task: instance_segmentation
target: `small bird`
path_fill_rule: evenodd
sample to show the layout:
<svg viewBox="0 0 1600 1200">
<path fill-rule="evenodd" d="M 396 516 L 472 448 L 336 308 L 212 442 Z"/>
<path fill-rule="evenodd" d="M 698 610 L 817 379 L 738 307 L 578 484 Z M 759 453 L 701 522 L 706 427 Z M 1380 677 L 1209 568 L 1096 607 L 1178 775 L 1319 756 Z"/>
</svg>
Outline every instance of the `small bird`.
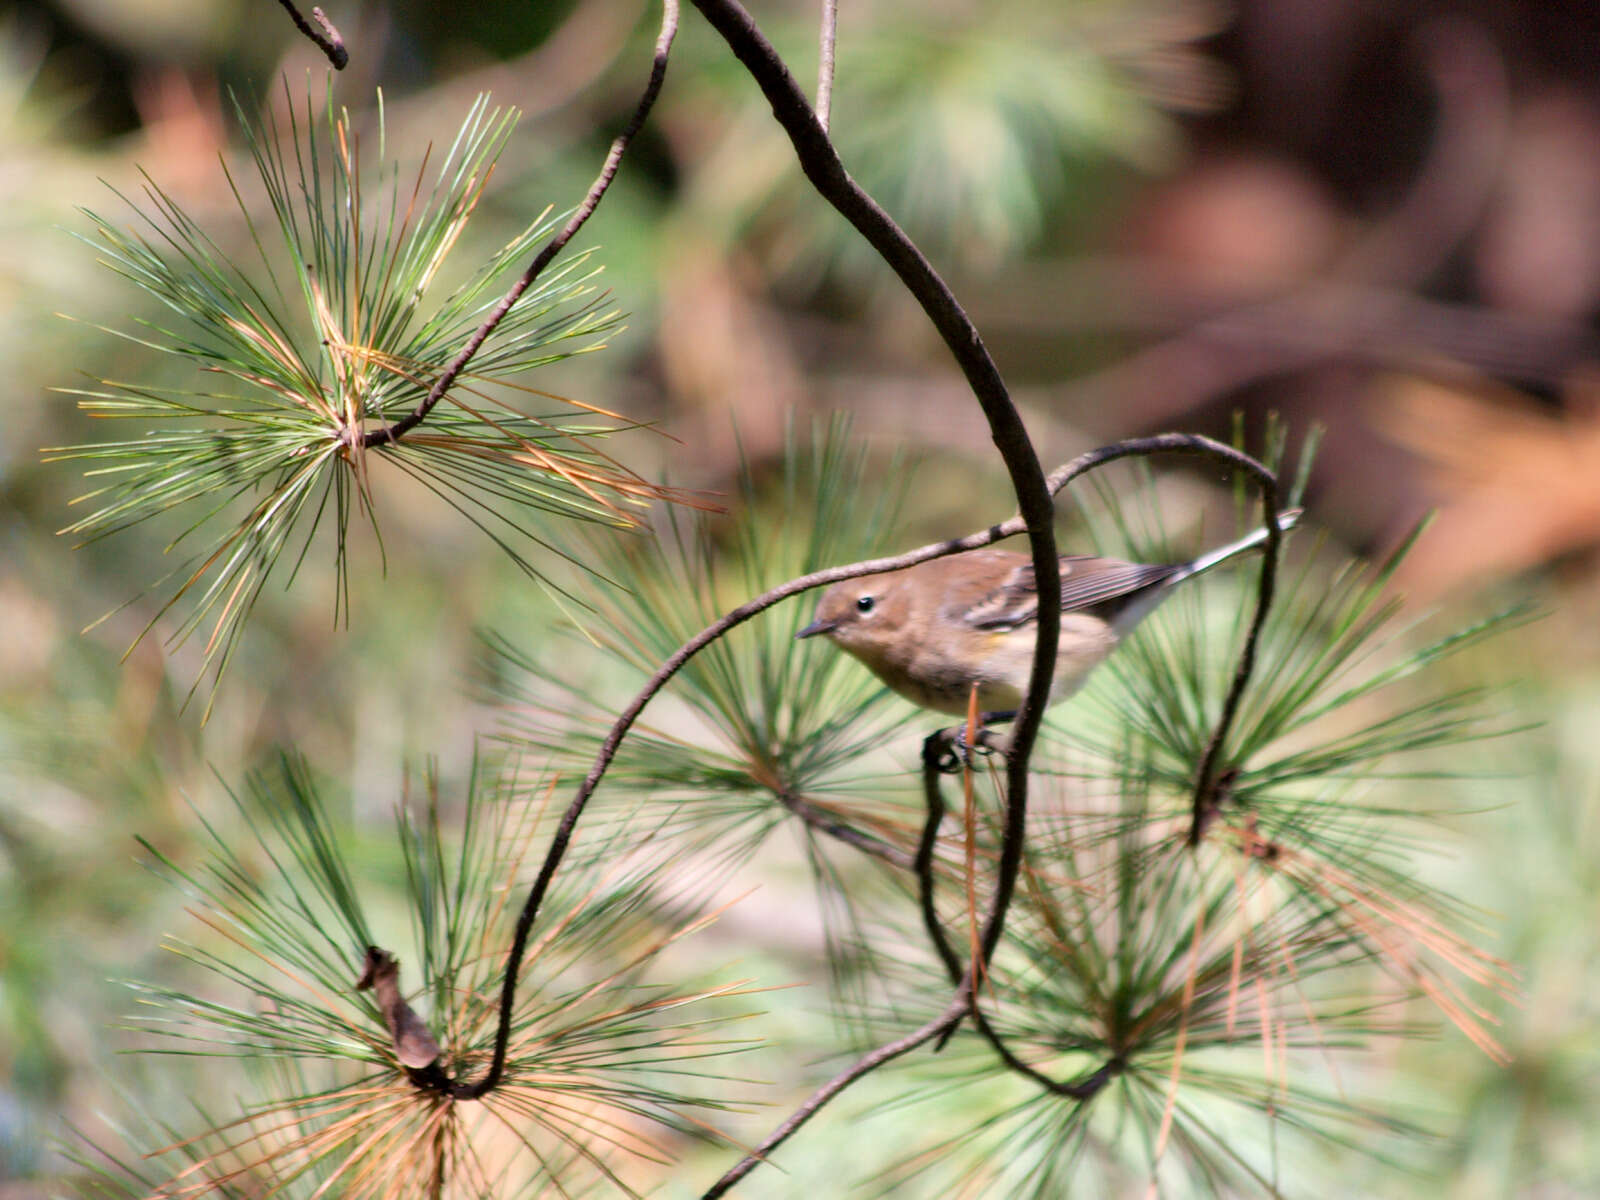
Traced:
<svg viewBox="0 0 1600 1200">
<path fill-rule="evenodd" d="M 1021 705 L 1031 671 L 1038 611 L 1035 575 L 1030 556 L 1012 551 L 981 549 L 924 562 L 899 571 L 858 577 L 833 585 L 820 596 L 814 621 L 795 635 L 800 638 L 823 635 L 863 663 L 896 692 L 922 707 L 953 715 L 966 715 L 973 686 L 978 687 L 978 705 L 986 721 L 1010 719 Z M 1090 556 L 1060 557 L 1062 621 L 1049 704 L 1072 696 L 1129 632 L 1181 583 L 1264 543 L 1269 533 L 1264 528 L 1184 564 L 1150 565 Z M 1276 517 L 1279 530 L 1292 529 L 1302 511 L 1289 509 Z"/>
</svg>

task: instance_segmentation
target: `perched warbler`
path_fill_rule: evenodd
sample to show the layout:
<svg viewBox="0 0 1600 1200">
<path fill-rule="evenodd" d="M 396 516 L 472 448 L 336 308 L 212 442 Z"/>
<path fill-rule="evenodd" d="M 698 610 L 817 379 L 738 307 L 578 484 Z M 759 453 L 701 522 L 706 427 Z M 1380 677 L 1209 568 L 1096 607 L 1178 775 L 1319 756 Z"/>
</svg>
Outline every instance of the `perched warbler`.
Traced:
<svg viewBox="0 0 1600 1200">
<path fill-rule="evenodd" d="M 981 549 L 924 562 L 903 570 L 859 577 L 833 585 L 820 597 L 813 622 L 796 634 L 800 639 L 822 634 L 870 668 L 889 687 L 919 705 L 947 714 L 966 715 L 973 686 L 978 688 L 978 706 L 989 720 L 1010 717 L 1020 706 L 1029 681 L 1036 638 L 1038 597 L 1031 557 L 1011 550 Z M 1182 582 L 1263 544 L 1269 532 L 1263 529 L 1182 564 L 1150 565 L 1090 556 L 1062 556 L 1060 562 L 1062 620 L 1049 703 L 1068 699 L 1132 629 Z M 1278 514 L 1278 529 L 1287 531 L 1299 519 L 1300 509 Z"/>
</svg>

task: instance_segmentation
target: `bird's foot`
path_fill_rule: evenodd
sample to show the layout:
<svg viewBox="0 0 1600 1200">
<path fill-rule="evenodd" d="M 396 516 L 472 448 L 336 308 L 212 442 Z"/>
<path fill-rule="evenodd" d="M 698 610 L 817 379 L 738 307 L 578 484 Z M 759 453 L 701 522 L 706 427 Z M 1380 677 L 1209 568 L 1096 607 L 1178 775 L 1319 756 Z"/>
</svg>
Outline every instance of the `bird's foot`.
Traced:
<svg viewBox="0 0 1600 1200">
<path fill-rule="evenodd" d="M 978 758 L 1004 753 L 1003 739 L 999 732 L 989 727 L 988 722 L 1009 720 L 1014 714 L 1008 713 L 985 713 L 981 724 L 969 740 L 966 724 L 941 730 L 930 736 L 925 751 L 935 769 L 944 774 L 956 774 L 976 766 Z"/>
</svg>

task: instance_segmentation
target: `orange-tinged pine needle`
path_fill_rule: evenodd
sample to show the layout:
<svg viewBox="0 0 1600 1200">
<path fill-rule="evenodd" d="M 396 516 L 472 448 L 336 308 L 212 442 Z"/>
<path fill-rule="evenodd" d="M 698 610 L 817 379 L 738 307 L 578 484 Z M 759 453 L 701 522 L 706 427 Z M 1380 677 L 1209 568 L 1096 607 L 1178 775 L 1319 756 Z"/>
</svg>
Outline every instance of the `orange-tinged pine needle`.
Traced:
<svg viewBox="0 0 1600 1200">
<path fill-rule="evenodd" d="M 1506 1064 L 1511 1058 L 1483 1026 L 1498 1022 L 1486 1009 L 1472 1003 L 1459 983 L 1442 977 L 1418 955 L 1428 951 L 1466 979 L 1506 996 L 1514 995 L 1510 966 L 1444 928 L 1436 919 L 1401 900 L 1362 886 L 1354 877 L 1328 863 L 1317 861 L 1305 852 L 1267 841 L 1250 829 L 1229 828 L 1254 857 L 1323 899 L 1378 951 L 1380 960 L 1425 994 L 1468 1039 L 1493 1060 Z"/>
<path fill-rule="evenodd" d="M 1243 966 L 1243 955 L 1246 932 L 1253 928 L 1250 909 L 1253 890 L 1248 889 L 1241 860 L 1237 856 L 1233 860 L 1235 887 L 1241 919 L 1239 930 L 1235 935 L 1230 966 L 1225 1027 L 1227 1039 L 1231 1041 L 1235 1034 L 1238 1011 L 1239 992 Z"/>
<path fill-rule="evenodd" d="M 1279 1090 L 1286 1085 L 1286 1062 L 1284 1074 L 1280 1074 L 1274 1051 L 1277 1024 L 1273 1018 L 1273 1009 L 1264 974 L 1257 974 L 1254 981 L 1261 1029 L 1260 1041 L 1263 1053 L 1263 1074 L 1272 1090 Z"/>
<path fill-rule="evenodd" d="M 481 178 L 475 174 L 466 181 L 463 191 L 457 202 L 457 208 L 444 227 L 444 232 L 427 264 L 418 276 L 415 291 L 419 294 L 425 291 L 431 284 L 435 275 L 454 248 L 477 206 L 493 170 L 492 165 Z"/>
<path fill-rule="evenodd" d="M 425 1141 L 432 1141 L 454 1122 L 456 1107 L 453 1102 L 437 1097 L 428 1100 L 419 1096 L 419 1102 L 432 1104 L 432 1109 L 424 1121 L 404 1139 L 395 1144 L 385 1145 L 392 1129 L 376 1130 L 346 1156 L 344 1163 L 324 1181 L 309 1200 L 319 1200 L 338 1179 L 339 1175 L 366 1159 L 350 1180 L 349 1190 L 336 1193 L 341 1196 L 369 1194 L 369 1183 L 379 1171 L 384 1173 L 380 1178 L 392 1180 L 396 1163 L 414 1166 L 431 1175 L 437 1160 L 436 1155 L 430 1155 L 427 1163 L 420 1163 L 413 1155 L 414 1148 Z"/>
<path fill-rule="evenodd" d="M 254 1111 L 233 1121 L 216 1126 L 190 1138 L 171 1143 L 147 1153 L 144 1158 L 156 1158 L 194 1145 L 207 1138 L 244 1126 L 253 1128 L 251 1135 L 209 1157 L 214 1159 L 250 1143 L 287 1130 L 301 1127 L 304 1122 L 303 1102 L 297 1100 L 279 1104 L 267 1109 Z M 363 1112 L 385 1111 L 394 1104 L 404 1102 L 408 1096 L 396 1092 L 391 1085 L 376 1087 L 355 1087 L 342 1089 L 346 1099 L 339 1103 L 320 1103 L 316 1109 L 317 1116 L 359 1107 Z M 255 1130 L 256 1122 L 272 1114 L 292 1114 L 279 1124 Z M 186 1168 L 176 1178 L 181 1178 L 205 1167 L 203 1160 Z"/>
<path fill-rule="evenodd" d="M 274 384 L 272 389 L 282 392 L 311 410 L 319 413 L 332 421 L 335 415 L 324 399 L 314 380 L 306 376 L 299 359 L 290 346 L 266 325 L 264 329 L 230 316 L 226 322 L 236 333 L 260 347 L 265 353 L 286 368 L 290 374 L 298 376 L 302 385 L 300 390 L 286 389 Z"/>
<path fill-rule="evenodd" d="M 998 1004 L 983 956 L 978 928 L 976 882 L 976 812 L 973 765 L 969 757 L 963 763 L 962 775 L 965 836 L 965 861 L 964 865 L 969 931 L 970 961 L 975 972 L 974 1003 L 978 992 L 988 983 L 992 1002 Z M 979 722 L 978 686 L 974 684 L 970 691 L 965 733 L 969 755 L 975 752 Z"/>
<path fill-rule="evenodd" d="M 186 912 L 195 919 L 305 990 L 310 995 L 315 996 L 325 1011 L 332 1012 L 338 1011 L 348 1004 L 348 998 L 335 997 L 320 989 L 283 963 L 267 955 L 256 946 L 238 935 L 230 928 L 203 911 L 186 907 Z M 370 1047 L 380 1051 L 387 1043 L 375 1035 L 362 1034 L 352 1027 L 348 1032 L 366 1038 Z"/>
<path fill-rule="evenodd" d="M 276 1163 L 293 1155 L 312 1161 L 327 1154 L 344 1140 L 347 1130 L 372 1123 L 372 1111 L 350 1115 L 334 1124 L 288 1140 L 277 1146 L 267 1146 L 268 1134 L 275 1131 L 254 1131 L 248 1136 L 195 1163 L 174 1177 L 173 1184 L 197 1172 L 218 1166 L 224 1156 L 230 1155 L 245 1161 L 220 1175 L 210 1175 L 197 1182 L 174 1189 L 170 1184 L 162 1190 L 166 1196 L 198 1196 L 219 1190 L 241 1176 L 264 1167 L 277 1171 Z M 407 1096 L 373 1111 L 383 1112 L 390 1108 L 401 1110 L 386 1123 L 390 1127 L 404 1118 L 413 1106 Z M 259 1157 L 245 1159 L 245 1148 L 253 1145 L 259 1148 Z M 297 1117 L 276 1129 L 297 1128 L 301 1123 Z M 306 1166 L 294 1172 L 297 1176 Z"/>
<path fill-rule="evenodd" d="M 348 435 L 349 431 L 359 429 L 362 421 L 362 377 L 356 368 L 360 358 L 345 352 L 350 343 L 343 326 L 328 304 L 323 289 L 313 277 L 310 282 L 320 342 L 328 352 L 327 361 L 333 373 L 340 410 L 334 417 L 340 431 Z"/>
<path fill-rule="evenodd" d="M 248 530 L 255 528 L 289 497 L 296 492 L 306 477 L 320 469 L 322 456 L 318 455 L 299 467 L 287 482 L 259 503 L 246 521 L 225 538 L 221 544 L 191 575 L 162 608 L 158 617 L 178 603 L 219 558 L 236 546 Z M 242 571 L 219 617 L 206 646 L 206 655 L 211 654 L 243 585 L 254 573 L 247 569 Z"/>
<path fill-rule="evenodd" d="M 386 1122 L 374 1129 L 345 1156 L 344 1160 L 324 1181 L 312 1194 L 309 1200 L 319 1200 L 335 1182 L 375 1145 L 386 1139 L 389 1133 L 411 1115 L 411 1111 L 402 1111 L 397 1113 Z"/>
<path fill-rule="evenodd" d="M 1202 902 L 1197 904 L 1188 965 L 1183 984 L 1179 1024 L 1176 1033 L 1170 1079 L 1152 1162 L 1151 1196 L 1155 1194 L 1155 1172 L 1164 1153 L 1173 1121 L 1183 1058 L 1188 1034 L 1189 1021 L 1198 970 L 1200 948 L 1205 929 L 1205 908 Z"/>
<path fill-rule="evenodd" d="M 212 634 L 205 645 L 205 654 L 208 656 L 212 654 L 233 609 L 242 591 L 252 578 L 253 573 L 250 569 L 241 570 L 235 583 L 217 618 Z"/>
<path fill-rule="evenodd" d="M 608 989 L 629 971 L 645 962 L 671 944 L 713 923 L 730 908 L 745 899 L 757 889 L 753 887 L 732 898 L 717 908 L 666 934 L 654 943 L 642 949 L 603 978 L 598 980 L 569 1003 L 575 1006 Z M 564 1027 L 546 1036 L 561 1036 L 605 1022 L 625 1013 L 647 1011 L 662 1004 L 678 1003 L 675 997 L 662 1001 L 654 1001 L 632 1005 L 601 1013 L 581 1022 Z M 534 1039 L 533 1044 L 545 1039 Z"/>
<path fill-rule="evenodd" d="M 1342 1080 L 1332 1051 L 1321 1031 L 1321 1023 L 1317 1017 L 1302 982 L 1285 932 L 1280 928 L 1277 932 L 1277 944 L 1280 959 L 1289 978 L 1292 989 L 1299 1002 L 1312 1036 L 1321 1052 L 1337 1092 L 1344 1098 Z M 1281 1035 L 1285 1060 L 1285 1073 L 1287 1073 L 1287 1021 L 1283 1021 L 1284 1029 Z"/>
<path fill-rule="evenodd" d="M 522 1096 L 500 1091 L 485 1097 L 483 1108 L 486 1118 L 500 1124 L 511 1138 L 522 1145 L 536 1161 L 542 1162 L 544 1157 L 529 1137 L 524 1128 L 513 1122 L 504 1110 L 530 1121 L 538 1121 L 541 1113 L 540 1103 L 543 1099 L 543 1094 Z M 563 1196 L 568 1195 L 553 1172 L 548 1183 L 561 1191 Z"/>
<path fill-rule="evenodd" d="M 505 878 L 509 880 L 520 878 L 522 866 L 533 844 L 533 836 L 544 816 L 559 784 L 559 775 L 551 775 L 538 804 L 501 805 L 500 810 L 504 815 L 519 809 L 521 813 L 520 830 L 508 837 L 504 836 L 496 839 L 496 846 L 512 845 L 516 850 L 505 858 Z M 513 890 L 509 886 L 498 888 L 495 901 L 482 925 L 479 940 L 479 957 L 490 953 L 492 940 L 498 945 L 500 937 L 500 920 Z M 509 833 L 502 825 L 502 835 Z"/>
<path fill-rule="evenodd" d="M 570 1091 L 571 1078 L 564 1077 L 553 1086 L 542 1086 L 537 1075 L 520 1087 L 517 1108 L 555 1132 L 561 1123 L 593 1139 L 598 1139 L 619 1150 L 661 1164 L 671 1162 L 671 1155 L 665 1145 L 652 1139 L 632 1122 L 630 1113 L 626 1108 L 601 1099 L 598 1091 L 603 1085 L 599 1079 L 583 1079 L 581 1083 L 598 1090 L 585 1096 Z M 560 1136 L 567 1138 L 571 1135 L 562 1130 Z"/>
<path fill-rule="evenodd" d="M 449 401 L 530 452 L 548 453 L 463 401 L 460 394 L 465 392 L 497 406 L 516 417 L 545 426 L 560 436 L 584 445 L 586 452 L 614 467 L 612 473 L 590 471 L 584 476 L 622 493 L 663 499 L 708 511 L 723 511 L 711 501 L 697 499 L 694 493 L 651 483 L 627 468 L 593 444 L 592 438 L 552 425 L 492 397 L 478 389 L 462 386 L 458 380 L 458 387 L 448 395 Z M 427 388 L 426 379 L 436 368 L 377 350 L 340 343 L 337 348 L 350 357 L 362 357 L 419 388 Z M 476 374 L 463 376 L 545 397 L 618 420 L 628 429 L 641 426 L 618 413 L 547 392 Z M 413 433 L 406 439 L 416 444 L 444 444 L 449 440 L 443 435 Z M 479 445 L 504 453 L 502 448 L 493 443 L 480 440 Z M 465 444 L 470 439 L 456 439 Z"/>
</svg>

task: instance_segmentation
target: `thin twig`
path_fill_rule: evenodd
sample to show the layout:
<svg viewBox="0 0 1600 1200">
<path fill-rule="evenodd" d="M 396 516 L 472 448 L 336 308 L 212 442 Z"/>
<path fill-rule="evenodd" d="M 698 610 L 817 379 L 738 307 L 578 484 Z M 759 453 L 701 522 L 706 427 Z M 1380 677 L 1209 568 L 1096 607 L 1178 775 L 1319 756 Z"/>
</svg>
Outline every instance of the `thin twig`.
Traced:
<svg viewBox="0 0 1600 1200">
<path fill-rule="evenodd" d="M 963 844 L 963 870 L 969 950 L 972 957 L 974 1003 L 983 983 L 988 981 L 986 967 L 987 957 L 981 953 L 977 925 L 977 840 L 973 750 L 982 721 L 978 700 L 980 688 L 975 682 L 970 689 L 966 722 L 960 733 L 961 761 Z"/>
<path fill-rule="evenodd" d="M 423 419 L 520 296 L 591 215 L 609 187 L 627 147 L 643 123 L 659 94 L 679 20 L 679 0 L 663 0 L 662 21 L 654 52 L 651 73 L 642 97 L 624 131 L 615 139 L 601 169 L 585 199 L 560 232 L 544 248 L 463 349 L 415 411 L 394 425 L 364 435 L 364 446 L 392 443 Z M 493 1054 L 486 1074 L 474 1084 L 453 1080 L 448 1091 L 458 1099 L 477 1099 L 497 1086 L 504 1069 L 518 977 L 538 899 L 542 897 L 575 824 L 583 802 L 575 800 L 558 829 L 555 842 L 516 926 L 503 985 Z M 609 753 L 602 752 L 606 762 L 615 751 L 614 744 Z"/>
<path fill-rule="evenodd" d="M 946 811 L 940 780 L 943 774 L 946 757 L 950 752 L 951 733 L 948 729 L 935 731 L 925 739 L 923 749 L 923 780 L 927 813 L 915 861 L 923 921 L 929 939 L 945 966 L 950 982 L 956 985 L 961 979 L 965 968 L 946 937 L 934 903 L 935 880 L 932 863 L 939 828 Z"/>
<path fill-rule="evenodd" d="M 1088 470 L 1119 458 L 1159 453 L 1192 454 L 1219 458 L 1251 475 L 1260 492 L 1264 526 L 1267 531 L 1255 611 L 1223 708 L 1196 771 L 1189 845 L 1198 844 L 1207 815 L 1214 809 L 1218 762 L 1253 669 L 1260 635 L 1273 599 L 1282 534 L 1278 524 L 1279 493 L 1276 475 L 1253 457 L 1216 440 L 1193 434 L 1163 434 L 1145 438 L 1131 439 L 1085 453 L 1050 476 L 1049 483 L 1052 494 Z"/>
<path fill-rule="evenodd" d="M 311 14 L 322 32 L 314 28 L 298 10 L 290 0 L 278 0 L 289 14 L 300 32 L 319 47 L 336 70 L 341 70 L 348 64 L 349 56 L 341 35 L 319 7 L 312 7 Z"/>
<path fill-rule="evenodd" d="M 1056 1081 L 1019 1059 L 1001 1040 L 977 1007 L 973 968 L 961 964 L 938 922 L 933 903 L 932 857 L 945 806 L 938 780 L 943 769 L 951 731 L 943 729 L 923 742 L 924 786 L 928 810 L 915 862 L 924 922 L 931 941 L 958 989 L 952 1004 L 960 1013 L 952 1020 L 947 1013 L 925 1029 L 932 1031 L 906 1047 L 897 1042 L 881 1049 L 898 1048 L 881 1062 L 937 1037 L 941 1046 L 969 1012 L 1007 1066 L 1055 1093 L 1078 1099 L 1089 1099 L 1125 1068 L 1120 1059 L 1112 1059 L 1089 1075 L 1065 1082 Z M 1216 457 L 1251 474 L 1261 488 L 1269 534 L 1256 613 L 1225 709 L 1213 733 L 1202 771 L 1197 773 L 1196 805 L 1211 797 L 1210 771 L 1235 714 L 1240 694 L 1252 671 L 1256 639 L 1271 602 L 1278 544 L 1276 476 L 1254 457 L 1202 435 L 1171 433 L 1126 440 L 1079 456 L 1048 475 L 1047 486 L 1051 497 L 1086 472 L 1121 458 L 1166 453 Z M 985 530 L 951 542 L 930 544 L 903 555 L 827 570 L 786 583 L 729 614 L 717 625 L 737 623 L 786 596 L 844 578 L 899 569 L 946 554 L 980 547 L 1024 531 L 1026 525 L 1018 515 Z M 813 1096 L 802 1111 L 791 1116 L 759 1148 L 725 1176 L 706 1197 L 720 1196 L 759 1162 L 766 1152 L 788 1137 L 825 1102 L 873 1068 L 859 1069 L 875 1057 L 871 1055 Z M 631 721 L 668 676 L 666 664 L 632 707 Z M 726 631 L 711 626 L 694 640 L 706 645 Z M 608 742 L 620 744 L 621 736 L 616 730 Z"/>
<path fill-rule="evenodd" d="M 1232 447 L 1198 434 L 1164 434 L 1146 438 L 1131 439 L 1086 453 L 1052 474 L 1048 480 L 1052 494 L 1086 471 L 1119 458 L 1160 453 L 1192 454 L 1219 458 L 1249 473 L 1259 489 L 1264 523 L 1267 531 L 1255 610 L 1230 687 L 1195 774 L 1189 844 L 1197 846 L 1209 816 L 1217 807 L 1218 763 L 1253 669 L 1260 635 L 1273 599 L 1282 534 L 1278 524 L 1279 492 L 1276 475 L 1256 459 Z"/>
<path fill-rule="evenodd" d="M 800 166 L 819 194 L 849 221 L 897 275 L 928 316 L 962 370 L 984 414 L 1007 470 L 1028 535 L 1039 600 L 1038 626 L 1028 690 L 1018 712 L 1006 764 L 1006 809 L 994 891 L 983 923 L 980 960 L 987 961 L 998 943 L 1015 887 L 1026 825 L 1028 765 L 1050 691 L 1058 645 L 1060 582 L 1053 527 L 1054 512 L 1037 454 L 996 366 L 971 319 L 920 250 L 878 204 L 849 176 L 828 136 L 784 62 L 737 0 L 692 0 L 756 81 L 790 140 Z M 962 990 L 971 993 L 973 963 Z"/>
<path fill-rule="evenodd" d="M 1196 771 L 1188 843 L 1191 847 L 1198 845 L 1208 819 L 1221 805 L 1227 772 L 1218 773 L 1218 763 L 1253 670 L 1260 636 L 1274 596 L 1277 564 L 1282 537 L 1277 521 L 1277 482 L 1273 479 L 1262 483 L 1262 502 L 1268 533 L 1265 543 L 1255 611 L 1224 706 Z"/>
<path fill-rule="evenodd" d="M 1276 476 L 1258 461 L 1232 448 L 1199 435 L 1165 435 L 1133 440 L 1085 454 L 1049 477 L 1053 493 L 1088 469 L 1127 455 L 1162 452 L 1204 454 L 1220 457 L 1250 472 L 1260 488 L 1267 531 L 1256 608 L 1228 695 L 1196 772 L 1188 845 L 1197 845 L 1211 816 L 1220 808 L 1227 773 L 1217 774 L 1217 763 L 1252 671 L 1257 643 L 1273 598 L 1281 531 L 1277 521 L 1278 493 Z M 1067 1082 L 1057 1081 L 1018 1058 L 982 1013 L 975 990 L 968 990 L 974 1023 L 1008 1067 L 1059 1095 L 1085 1100 L 1098 1093 L 1125 1064 L 1114 1058 L 1092 1073 Z M 919 877 L 929 894 L 924 896 L 924 919 L 936 948 L 949 966 L 951 950 L 931 911 L 931 873 L 925 873 L 919 860 Z M 931 816 L 938 789 L 937 778 L 924 775 Z"/>
<path fill-rule="evenodd" d="M 703 1194 L 702 1200 L 713 1200 L 724 1195 L 826 1104 L 853 1083 L 888 1062 L 939 1036 L 960 1021 L 965 1011 L 964 998 L 956 997 L 941 1015 L 908 1035 L 875 1049 L 817 1090 L 756 1148 L 737 1163 Z"/>
<path fill-rule="evenodd" d="M 978 1007 L 974 1004 L 970 1014 L 981 1032 L 1009 1069 L 1032 1080 L 1051 1093 L 1084 1102 L 1094 1097 L 1116 1076 L 1126 1069 L 1126 1062 L 1120 1057 L 1113 1057 L 1093 1071 L 1069 1081 L 1058 1081 L 1017 1057 Z"/>
<path fill-rule="evenodd" d="M 815 107 L 817 122 L 825 132 L 829 129 L 831 106 L 831 96 L 835 72 L 835 57 L 837 33 L 837 0 L 822 0 L 821 28 L 819 39 L 819 73 Z"/>
<path fill-rule="evenodd" d="M 1052 496 L 1085 473 L 1121 458 L 1169 453 L 1215 457 L 1250 474 L 1261 491 L 1264 522 L 1268 530 L 1255 613 L 1225 703 L 1196 770 L 1189 844 L 1197 844 L 1209 816 L 1220 806 L 1217 762 L 1253 669 L 1258 640 L 1273 598 L 1281 533 L 1277 523 L 1278 492 L 1276 475 L 1250 455 L 1203 435 L 1171 433 L 1127 440 L 1086 452 L 1051 473 L 1046 482 Z M 931 856 L 937 816 L 942 819 L 944 803 L 938 780 L 951 732 L 947 730 L 931 735 L 924 745 L 924 787 L 929 817 L 919 849 L 918 874 L 924 923 L 935 948 L 948 969 L 957 960 L 933 909 L 931 864 L 923 863 L 923 855 Z M 1007 1063 L 1066 1095 L 1075 1095 L 1082 1081 L 1059 1085 L 1015 1059 L 990 1029 L 985 1032 Z M 974 1016 L 982 1022 L 969 964 L 964 989 Z M 941 1050 L 954 1026 L 937 1045 Z M 985 959 L 993 952 L 986 948 Z"/>
<path fill-rule="evenodd" d="M 888 864 L 906 870 L 915 869 L 915 858 L 903 849 L 839 820 L 801 795 L 785 790 L 781 790 L 774 793 L 781 804 L 813 830 L 832 837 Z"/>
<path fill-rule="evenodd" d="M 898 569 L 947 554 L 983 547 L 998 539 L 1022 532 L 1025 527 L 1019 516 L 964 538 L 929 544 L 907 553 L 819 571 L 785 582 L 734 609 L 690 639 L 666 659 L 616 719 L 596 755 L 596 759 L 563 814 L 518 919 L 507 963 L 494 1056 L 488 1074 L 475 1084 L 453 1083 L 450 1094 L 463 1099 L 479 1098 L 496 1086 L 503 1068 L 517 978 L 531 927 L 584 809 L 634 723 L 651 700 L 695 655 L 731 630 L 783 600 L 808 590 L 861 575 Z"/>
<path fill-rule="evenodd" d="M 365 450 L 394 443 L 423 421 L 453 385 L 465 367 L 530 286 L 591 217 L 608 190 L 631 141 L 644 124 L 661 90 L 670 52 L 679 24 L 679 0 L 663 0 L 663 13 L 649 79 L 629 122 L 613 141 L 601 169 L 585 197 L 560 230 L 551 238 L 471 337 L 412 412 L 394 423 L 363 433 L 361 443 Z"/>
<path fill-rule="evenodd" d="M 474 1098 L 485 1094 L 498 1082 L 509 1032 L 510 1013 L 522 957 L 533 922 L 585 808 L 634 723 L 651 700 L 695 655 L 731 630 L 783 600 L 811 589 L 863 575 L 896 570 L 944 555 L 985 546 L 1001 538 L 1023 532 L 1025 526 L 1019 516 L 963 538 L 929 544 L 908 553 L 825 569 L 785 582 L 735 608 L 689 640 L 666 659 L 616 719 L 562 817 L 518 919 L 507 964 L 495 1057 L 488 1075 L 476 1085 L 454 1084 L 451 1093 L 461 1098 Z"/>
</svg>

